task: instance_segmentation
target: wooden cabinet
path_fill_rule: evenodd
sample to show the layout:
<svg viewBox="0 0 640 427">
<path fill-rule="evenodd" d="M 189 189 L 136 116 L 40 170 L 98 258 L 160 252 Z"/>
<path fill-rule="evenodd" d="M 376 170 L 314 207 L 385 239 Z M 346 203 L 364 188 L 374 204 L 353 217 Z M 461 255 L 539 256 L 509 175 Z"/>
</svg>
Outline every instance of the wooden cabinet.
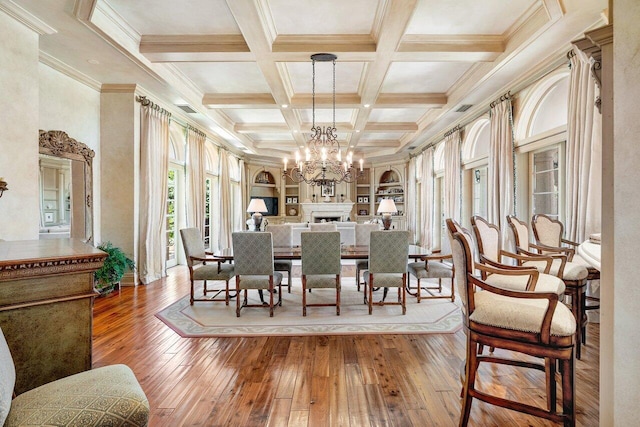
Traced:
<svg viewBox="0 0 640 427">
<path fill-rule="evenodd" d="M 299 188 L 300 190 L 300 185 L 291 180 L 288 176 L 285 180 L 285 209 L 284 216 L 293 217 L 289 220 L 296 221 L 300 214 L 300 202 L 301 204 Z"/>
<path fill-rule="evenodd" d="M 363 176 L 357 179 L 355 191 L 355 212 L 358 223 L 369 220 L 372 215 L 376 213 L 371 211 L 373 200 L 371 181 L 371 171 L 368 167 L 363 170 Z"/>
<path fill-rule="evenodd" d="M 0 323 L 13 357 L 17 374 L 15 391 L 19 394 L 54 380 L 91 369 L 92 325 L 92 315 L 93 299 L 96 294 L 93 288 L 93 272 L 102 266 L 107 254 L 76 239 L 52 239 L 48 240 L 14 241 L 0 242 Z"/>
</svg>

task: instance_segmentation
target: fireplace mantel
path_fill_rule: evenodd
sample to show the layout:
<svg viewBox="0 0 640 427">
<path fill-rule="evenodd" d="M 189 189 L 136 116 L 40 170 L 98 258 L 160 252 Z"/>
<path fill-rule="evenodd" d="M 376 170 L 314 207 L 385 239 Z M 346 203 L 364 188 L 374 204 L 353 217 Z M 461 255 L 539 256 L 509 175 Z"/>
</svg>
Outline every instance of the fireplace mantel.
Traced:
<svg viewBox="0 0 640 427">
<path fill-rule="evenodd" d="M 330 202 L 331 203 L 302 203 L 300 204 L 302 211 L 302 222 L 315 222 L 315 218 L 334 217 L 339 217 L 340 221 L 346 221 L 349 217 L 354 204 L 353 202 L 334 203 Z"/>
</svg>

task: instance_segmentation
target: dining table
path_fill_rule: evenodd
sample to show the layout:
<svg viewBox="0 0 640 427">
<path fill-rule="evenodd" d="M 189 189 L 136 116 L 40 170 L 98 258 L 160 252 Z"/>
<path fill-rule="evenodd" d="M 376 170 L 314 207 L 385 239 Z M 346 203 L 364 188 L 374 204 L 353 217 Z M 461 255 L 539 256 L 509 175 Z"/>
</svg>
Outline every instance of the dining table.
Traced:
<svg viewBox="0 0 640 427">
<path fill-rule="evenodd" d="M 301 260 L 301 246 L 274 246 L 273 249 L 274 260 Z M 341 245 L 341 259 L 367 259 L 369 246 Z M 414 260 L 418 260 L 431 254 L 431 251 L 418 245 L 409 245 L 409 253 L 408 258 Z M 227 261 L 233 261 L 233 248 L 224 248 L 214 252 L 214 257 Z"/>
<path fill-rule="evenodd" d="M 598 270 L 601 270 L 601 245 L 599 241 L 593 241 L 592 239 L 588 239 L 583 242 L 577 247 L 577 254 L 581 257 L 592 267 Z"/>
</svg>

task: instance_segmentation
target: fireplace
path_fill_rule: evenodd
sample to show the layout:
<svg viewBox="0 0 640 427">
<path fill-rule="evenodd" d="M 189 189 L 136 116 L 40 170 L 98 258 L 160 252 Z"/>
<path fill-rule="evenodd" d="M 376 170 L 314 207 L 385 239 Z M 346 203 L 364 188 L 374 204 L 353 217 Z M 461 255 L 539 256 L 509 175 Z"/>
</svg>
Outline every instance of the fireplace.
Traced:
<svg viewBox="0 0 640 427">
<path fill-rule="evenodd" d="M 354 203 L 352 202 L 346 202 L 344 203 L 301 203 L 302 217 L 302 222 L 321 222 L 323 218 L 326 221 L 345 221 L 349 219 Z"/>
</svg>

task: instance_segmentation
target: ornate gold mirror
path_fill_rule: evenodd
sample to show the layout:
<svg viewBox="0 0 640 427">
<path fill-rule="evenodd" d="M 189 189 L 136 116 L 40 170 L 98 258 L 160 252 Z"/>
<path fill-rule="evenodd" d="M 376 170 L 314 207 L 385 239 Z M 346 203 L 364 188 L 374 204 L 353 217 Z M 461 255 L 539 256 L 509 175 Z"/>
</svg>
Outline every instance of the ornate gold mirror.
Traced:
<svg viewBox="0 0 640 427">
<path fill-rule="evenodd" d="M 95 152 L 84 144 L 68 136 L 65 132 L 57 130 L 48 131 L 40 130 L 39 139 L 40 165 L 40 238 L 62 238 L 67 237 L 78 238 L 93 243 L 93 211 L 92 162 Z"/>
</svg>

